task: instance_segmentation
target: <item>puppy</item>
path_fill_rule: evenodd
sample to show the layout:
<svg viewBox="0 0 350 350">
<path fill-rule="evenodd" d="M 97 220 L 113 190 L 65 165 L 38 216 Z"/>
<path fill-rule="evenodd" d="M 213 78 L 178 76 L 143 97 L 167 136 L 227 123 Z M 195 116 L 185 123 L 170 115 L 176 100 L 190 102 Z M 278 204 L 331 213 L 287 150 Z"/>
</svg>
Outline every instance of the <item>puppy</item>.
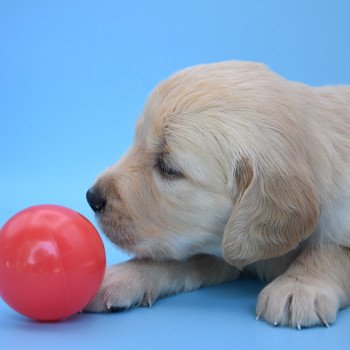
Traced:
<svg viewBox="0 0 350 350">
<path fill-rule="evenodd" d="M 257 317 L 275 325 L 284 325 L 299 328 L 322 324 L 327 326 L 335 321 L 337 310 L 349 304 L 350 298 L 350 88 L 345 86 L 316 88 L 285 80 L 267 69 L 264 65 L 245 62 L 224 62 L 187 68 L 160 83 L 151 94 L 138 121 L 133 145 L 122 159 L 102 174 L 87 194 L 88 202 L 95 212 L 101 228 L 111 241 L 134 256 L 132 260 L 109 267 L 100 291 L 87 307 L 86 311 L 101 312 L 152 304 L 157 298 L 235 279 L 245 272 L 254 274 L 269 283 L 259 294 L 256 311 Z"/>
</svg>

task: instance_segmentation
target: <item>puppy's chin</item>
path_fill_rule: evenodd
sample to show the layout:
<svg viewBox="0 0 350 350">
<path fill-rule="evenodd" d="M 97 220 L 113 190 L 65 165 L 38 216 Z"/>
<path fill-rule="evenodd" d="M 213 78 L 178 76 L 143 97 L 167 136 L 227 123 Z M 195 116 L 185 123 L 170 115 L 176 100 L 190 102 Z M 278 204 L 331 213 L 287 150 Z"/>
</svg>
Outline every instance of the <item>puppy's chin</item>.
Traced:
<svg viewBox="0 0 350 350">
<path fill-rule="evenodd" d="M 178 254 L 169 246 L 163 242 L 150 238 L 140 238 L 134 225 L 127 226 L 119 225 L 121 224 L 115 225 L 109 223 L 100 216 L 98 220 L 100 227 L 105 235 L 112 243 L 116 245 L 128 254 L 136 258 L 144 258 L 156 260 L 168 260 L 170 259 L 181 260 L 187 257 L 182 254 Z"/>
<path fill-rule="evenodd" d="M 136 233 L 135 235 L 136 229 L 134 224 L 130 220 L 122 219 L 121 217 L 113 219 L 108 218 L 105 214 L 96 214 L 96 218 L 100 228 L 108 239 L 119 247 L 126 252 L 133 255 L 136 253 L 135 248 L 138 244 L 138 239 Z"/>
<path fill-rule="evenodd" d="M 151 234 L 146 235 L 138 229 L 131 220 L 123 218 L 112 220 L 109 219 L 102 214 L 97 214 L 97 220 L 101 229 L 108 239 L 128 254 L 136 258 L 145 258 L 159 261 L 170 260 L 184 260 L 196 254 L 208 254 L 220 256 L 221 254 L 219 241 L 212 240 L 211 244 L 201 247 L 201 244 L 187 241 L 183 239 L 177 239 L 175 234 L 171 240 L 171 236 L 164 233 L 163 237 L 158 235 L 154 236 Z"/>
</svg>

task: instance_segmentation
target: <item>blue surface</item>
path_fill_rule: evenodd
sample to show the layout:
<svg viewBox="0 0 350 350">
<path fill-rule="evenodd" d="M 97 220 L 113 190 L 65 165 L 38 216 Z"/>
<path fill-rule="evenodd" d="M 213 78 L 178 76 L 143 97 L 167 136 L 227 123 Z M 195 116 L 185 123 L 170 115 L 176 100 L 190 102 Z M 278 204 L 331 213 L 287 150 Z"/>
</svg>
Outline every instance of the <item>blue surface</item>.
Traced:
<svg viewBox="0 0 350 350">
<path fill-rule="evenodd" d="M 29 1 L 0 1 L 0 147 L 1 161 L 0 182 L 1 186 L 0 225 L 19 210 L 33 204 L 56 203 L 76 209 L 92 220 L 92 214 L 85 202 L 85 192 L 99 172 L 119 158 L 131 142 L 135 121 L 149 92 L 159 81 L 173 72 L 189 65 L 232 59 L 261 61 L 289 79 L 302 81 L 312 85 L 350 83 L 349 1 L 295 1 L 204 1 Z M 350 310 L 340 311 L 336 324 L 329 329 L 321 327 L 299 331 L 270 326 L 254 319 L 255 298 L 262 286 L 259 282 L 246 280 L 175 296 L 157 302 L 152 309 L 143 308 L 111 315 L 78 315 L 67 321 L 54 324 L 35 323 L 17 314 L 0 301 L 0 349 L 74 348 L 169 349 L 253 348 L 286 349 L 313 347 L 320 349 L 346 349 L 349 345 Z M 126 256 L 106 242 L 108 264 L 124 260 Z"/>
</svg>

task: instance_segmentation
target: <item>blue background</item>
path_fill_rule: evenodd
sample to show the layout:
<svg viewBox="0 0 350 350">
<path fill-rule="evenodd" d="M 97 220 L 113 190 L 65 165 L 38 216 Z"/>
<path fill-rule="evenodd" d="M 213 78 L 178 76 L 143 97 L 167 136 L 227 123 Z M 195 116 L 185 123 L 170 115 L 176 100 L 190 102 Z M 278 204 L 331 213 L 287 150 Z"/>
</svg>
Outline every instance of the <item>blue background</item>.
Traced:
<svg viewBox="0 0 350 350">
<path fill-rule="evenodd" d="M 93 216 L 85 201 L 85 193 L 100 171 L 118 159 L 131 143 L 135 121 L 150 90 L 160 81 L 176 70 L 195 64 L 234 59 L 266 62 L 271 68 L 289 79 L 301 81 L 313 85 L 350 83 L 350 20 L 350 2 L 345 0 L 241 1 L 189 1 L 179 0 L 157 1 L 0 1 L 0 143 L 1 161 L 0 184 L 1 188 L 0 225 L 19 210 L 34 204 L 53 203 L 64 205 L 79 211 L 93 221 Z M 78 315 L 67 321 L 51 324 L 36 323 L 17 314 L 0 301 L 0 349 L 76 348 L 167 349 L 255 348 L 290 349 L 312 346 L 321 349 L 341 349 L 349 346 L 350 310 L 340 311 L 336 324 L 329 329 L 320 327 L 299 331 L 271 326 L 255 320 L 255 301 L 262 284 L 252 280 L 244 280 L 171 297 L 157 302 L 152 309 L 142 308 L 111 315 Z M 128 258 L 105 240 L 109 265 Z"/>
</svg>

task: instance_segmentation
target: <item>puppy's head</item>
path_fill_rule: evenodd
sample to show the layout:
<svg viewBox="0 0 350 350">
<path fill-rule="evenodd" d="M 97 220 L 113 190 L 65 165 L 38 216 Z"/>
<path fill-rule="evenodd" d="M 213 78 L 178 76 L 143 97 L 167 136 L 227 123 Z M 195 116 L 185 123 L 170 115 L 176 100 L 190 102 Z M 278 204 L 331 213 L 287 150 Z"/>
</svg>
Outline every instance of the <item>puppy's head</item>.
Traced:
<svg viewBox="0 0 350 350">
<path fill-rule="evenodd" d="M 283 138 L 283 123 L 273 121 L 272 95 L 265 79 L 281 81 L 260 65 L 235 62 L 205 65 L 184 70 L 158 85 L 151 95 L 138 122 L 133 145 L 120 161 L 102 174 L 88 194 L 88 200 L 95 211 L 101 228 L 111 240 L 125 250 L 139 257 L 150 257 L 154 259 L 183 259 L 195 254 L 204 253 L 223 255 L 226 260 L 240 267 L 254 261 L 284 254 L 312 232 L 316 223 L 317 207 L 315 196 L 305 165 L 298 157 L 295 147 Z"/>
</svg>

